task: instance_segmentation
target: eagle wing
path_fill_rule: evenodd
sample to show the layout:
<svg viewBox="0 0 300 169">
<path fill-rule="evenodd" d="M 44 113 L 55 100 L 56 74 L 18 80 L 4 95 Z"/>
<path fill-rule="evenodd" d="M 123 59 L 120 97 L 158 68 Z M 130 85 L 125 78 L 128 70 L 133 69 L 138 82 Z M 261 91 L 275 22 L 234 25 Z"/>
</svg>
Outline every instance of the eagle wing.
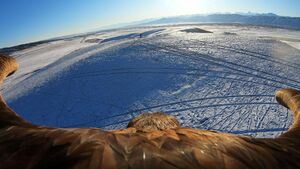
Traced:
<svg viewBox="0 0 300 169">
<path fill-rule="evenodd" d="M 0 129 L 0 163 L 1 169 L 19 169 L 23 168 L 32 169 L 53 169 L 139 169 L 143 168 L 190 169 L 217 169 L 222 168 L 226 169 L 239 168 L 300 168 L 299 140 L 292 141 L 271 139 L 258 139 L 202 130 L 184 128 L 180 128 L 162 131 L 142 132 L 138 131 L 134 128 L 112 131 L 105 131 L 96 128 L 78 129 L 46 128 L 42 127 L 25 128 L 23 127 L 14 126 Z"/>
</svg>

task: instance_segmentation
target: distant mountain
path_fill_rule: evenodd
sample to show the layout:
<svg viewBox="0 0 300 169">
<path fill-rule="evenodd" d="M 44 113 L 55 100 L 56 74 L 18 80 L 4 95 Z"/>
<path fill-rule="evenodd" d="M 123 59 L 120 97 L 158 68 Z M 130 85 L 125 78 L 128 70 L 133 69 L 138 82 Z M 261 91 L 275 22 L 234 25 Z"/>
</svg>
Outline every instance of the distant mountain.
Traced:
<svg viewBox="0 0 300 169">
<path fill-rule="evenodd" d="M 238 23 L 255 25 L 272 26 L 295 29 L 300 29 L 300 17 L 293 17 L 279 16 L 275 14 L 271 13 L 260 14 L 252 13 L 247 13 L 225 14 L 220 14 L 198 15 L 189 15 L 181 16 L 167 17 L 151 21 L 143 24 L 144 25 L 154 25 L 167 24 L 188 23 Z"/>
<path fill-rule="evenodd" d="M 248 13 L 242 12 L 236 12 L 238 13 L 234 13 L 236 14 L 248 16 L 279 16 L 273 13 L 260 13 L 246 12 Z"/>
</svg>

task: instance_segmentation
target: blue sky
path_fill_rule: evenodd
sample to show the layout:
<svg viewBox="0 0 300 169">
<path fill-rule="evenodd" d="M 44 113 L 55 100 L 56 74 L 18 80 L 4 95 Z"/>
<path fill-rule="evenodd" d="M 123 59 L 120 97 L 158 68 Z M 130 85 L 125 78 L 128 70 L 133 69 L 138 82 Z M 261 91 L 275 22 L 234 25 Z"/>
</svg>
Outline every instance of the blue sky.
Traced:
<svg viewBox="0 0 300 169">
<path fill-rule="evenodd" d="M 0 0 L 0 48 L 43 39 L 94 30 L 108 25 L 145 19 L 167 16 L 221 12 L 256 12 L 263 13 L 272 12 L 279 15 L 300 17 L 300 0 L 253 0 L 249 1 L 243 0 Z"/>
</svg>

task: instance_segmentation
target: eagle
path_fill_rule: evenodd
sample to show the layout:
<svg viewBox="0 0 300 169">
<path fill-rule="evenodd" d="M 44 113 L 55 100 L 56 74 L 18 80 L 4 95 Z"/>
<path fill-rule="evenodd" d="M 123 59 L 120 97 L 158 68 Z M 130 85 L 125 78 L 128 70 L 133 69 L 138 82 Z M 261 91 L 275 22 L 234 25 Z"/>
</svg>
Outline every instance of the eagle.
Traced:
<svg viewBox="0 0 300 169">
<path fill-rule="evenodd" d="M 151 113 L 145 113 L 135 118 L 128 124 L 127 128 L 109 131 L 106 131 L 99 128 L 58 128 L 36 125 L 29 122 L 22 118 L 9 107 L 1 96 L 0 99 L 0 169 L 261 169 L 265 169 L 300 168 L 300 91 L 293 89 L 282 89 L 276 92 L 276 99 L 278 103 L 290 109 L 293 114 L 294 122 L 287 132 L 275 138 L 256 138 L 212 131 L 189 128 L 183 128 L 175 117 L 161 112 Z M 18 69 L 18 65 L 15 59 L 6 55 L 0 55 L 0 84 L 8 76 L 12 74 Z"/>
</svg>

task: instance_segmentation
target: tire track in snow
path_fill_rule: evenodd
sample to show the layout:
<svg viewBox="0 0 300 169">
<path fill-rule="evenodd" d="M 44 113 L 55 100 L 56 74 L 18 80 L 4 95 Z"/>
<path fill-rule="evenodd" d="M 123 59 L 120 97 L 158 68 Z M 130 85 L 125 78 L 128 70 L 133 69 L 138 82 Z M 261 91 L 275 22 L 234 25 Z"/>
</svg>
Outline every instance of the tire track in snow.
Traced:
<svg viewBox="0 0 300 169">
<path fill-rule="evenodd" d="M 183 51 L 178 49 L 172 46 L 158 46 L 151 43 L 145 42 L 139 42 L 147 46 L 157 47 L 157 49 L 161 49 L 166 51 L 166 53 L 172 54 L 176 56 L 185 57 L 185 58 L 194 60 L 198 61 L 202 61 L 222 67 L 224 67 L 231 70 L 244 73 L 246 74 L 250 74 L 258 78 L 260 78 L 279 83 L 283 83 L 291 87 L 297 88 L 300 89 L 300 82 L 295 80 L 291 79 L 278 75 L 274 75 L 270 73 L 260 70 L 255 69 L 247 66 L 242 65 L 228 61 L 218 58 L 214 58 L 214 57 L 196 52 L 191 51 L 187 51 L 181 52 Z M 259 75 L 256 75 L 251 72 L 258 72 L 267 75 L 273 78 L 270 78 Z M 277 79 L 279 78 L 282 80 L 286 80 L 295 82 L 297 85 L 294 84 L 276 80 L 273 79 Z"/>
<path fill-rule="evenodd" d="M 74 127 L 84 125 L 91 123 L 97 122 L 114 118 L 127 115 L 132 115 L 132 113 L 139 112 L 155 108 L 158 108 L 166 106 L 179 104 L 183 102 L 183 101 L 179 101 L 181 102 L 176 102 L 165 104 L 148 107 L 141 109 L 132 110 L 130 111 L 105 118 L 99 119 L 94 120 L 76 124 L 74 124 L 67 126 L 63 126 L 66 127 Z M 166 110 L 164 112 L 168 113 L 172 113 L 185 111 L 195 109 L 207 108 L 216 107 L 230 106 L 247 105 L 264 104 L 277 105 L 277 103 L 271 102 L 254 102 L 250 103 L 238 103 L 222 104 L 208 105 L 200 106 L 189 108 L 178 109 L 170 111 Z M 233 98 L 240 97 L 257 97 L 257 95 L 240 95 L 242 96 L 238 96 L 216 97 L 204 98 L 188 100 L 184 101 L 185 102 L 184 103 L 197 101 L 211 99 Z M 275 97 L 273 96 L 267 95 L 264 97 Z"/>
</svg>

